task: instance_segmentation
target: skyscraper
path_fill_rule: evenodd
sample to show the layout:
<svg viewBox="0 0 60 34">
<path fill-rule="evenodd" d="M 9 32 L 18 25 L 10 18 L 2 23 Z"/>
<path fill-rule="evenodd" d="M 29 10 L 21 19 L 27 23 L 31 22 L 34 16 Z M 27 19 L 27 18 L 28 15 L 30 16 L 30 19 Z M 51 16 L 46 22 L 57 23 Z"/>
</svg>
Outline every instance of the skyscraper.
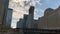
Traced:
<svg viewBox="0 0 60 34">
<path fill-rule="evenodd" d="M 23 28 L 23 23 L 24 19 L 20 19 L 17 23 L 17 28 Z"/>
<path fill-rule="evenodd" d="M 34 6 L 30 6 L 29 11 L 29 13 L 26 24 L 27 28 L 33 28 L 33 24 L 34 18 Z"/>
<path fill-rule="evenodd" d="M 34 6 L 30 6 L 29 11 L 29 16 L 30 14 L 34 15 Z"/>
<path fill-rule="evenodd" d="M 24 17 L 23 28 L 27 28 L 26 25 L 27 20 L 28 16 L 29 15 L 24 14 Z"/>
<path fill-rule="evenodd" d="M 24 29 L 25 28 L 33 28 L 33 25 L 34 21 L 33 23 L 34 19 L 34 6 L 31 6 L 29 9 L 29 15 L 24 14 L 24 18 L 18 22 L 17 23 L 17 28 L 22 28 L 20 27 L 22 23 Z"/>
<path fill-rule="evenodd" d="M 9 27 L 11 26 L 12 17 L 13 9 L 9 8 L 8 8 L 7 12 L 6 21 L 5 25 Z"/>
</svg>

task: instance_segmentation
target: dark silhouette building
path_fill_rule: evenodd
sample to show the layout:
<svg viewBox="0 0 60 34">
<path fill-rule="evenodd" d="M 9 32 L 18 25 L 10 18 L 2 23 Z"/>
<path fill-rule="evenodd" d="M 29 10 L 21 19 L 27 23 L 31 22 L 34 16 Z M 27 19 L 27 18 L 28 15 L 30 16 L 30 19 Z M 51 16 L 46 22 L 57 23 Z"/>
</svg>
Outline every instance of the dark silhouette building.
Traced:
<svg viewBox="0 0 60 34">
<path fill-rule="evenodd" d="M 7 14 L 7 10 L 8 10 L 8 4 L 9 4 L 9 0 L 0 0 L 0 30 L 2 30 L 3 28 L 5 29 L 6 28 L 5 23 L 6 22 L 6 14 Z M 7 27 L 7 28 L 9 28 Z M 5 28 L 4 28 L 5 27 Z"/>
<path fill-rule="evenodd" d="M 33 28 L 33 24 L 34 18 L 34 6 L 30 6 L 29 11 L 29 13 L 26 24 L 27 28 Z"/>
<path fill-rule="evenodd" d="M 0 24 L 5 24 L 6 16 L 8 8 L 9 0 L 0 0 Z"/>
<path fill-rule="evenodd" d="M 15 28 L 23 28 L 23 25 L 24 19 L 20 19 L 17 23 L 17 27 Z"/>
<path fill-rule="evenodd" d="M 23 28 L 27 28 L 26 25 L 27 20 L 28 16 L 29 15 L 24 14 L 24 17 Z"/>
</svg>

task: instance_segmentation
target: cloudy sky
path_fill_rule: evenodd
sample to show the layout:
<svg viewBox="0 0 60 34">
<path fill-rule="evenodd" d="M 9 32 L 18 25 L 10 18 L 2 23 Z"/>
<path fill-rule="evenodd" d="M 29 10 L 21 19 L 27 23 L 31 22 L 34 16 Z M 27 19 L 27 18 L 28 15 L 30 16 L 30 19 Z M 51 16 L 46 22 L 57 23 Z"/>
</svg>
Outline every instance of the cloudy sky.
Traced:
<svg viewBox="0 0 60 34">
<path fill-rule="evenodd" d="M 14 27 L 16 27 L 16 22 L 19 21 L 20 18 L 24 18 L 23 17 L 24 14 L 28 14 L 28 10 L 31 5 L 34 6 L 35 6 L 34 19 L 38 19 L 40 17 L 44 15 L 44 10 L 48 8 L 51 8 L 56 9 L 60 4 L 60 0 L 10 0 L 9 4 L 9 8 L 12 8 L 13 9 L 13 13 L 12 17 L 13 15 L 12 20 L 12 27 L 16 28 Z"/>
</svg>

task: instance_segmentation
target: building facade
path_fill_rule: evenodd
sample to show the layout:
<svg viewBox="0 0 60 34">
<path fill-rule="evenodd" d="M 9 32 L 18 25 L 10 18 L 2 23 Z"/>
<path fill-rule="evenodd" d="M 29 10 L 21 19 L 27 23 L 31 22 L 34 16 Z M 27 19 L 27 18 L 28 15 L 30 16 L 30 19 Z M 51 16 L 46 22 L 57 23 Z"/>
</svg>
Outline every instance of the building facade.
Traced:
<svg viewBox="0 0 60 34">
<path fill-rule="evenodd" d="M 34 18 L 34 6 L 30 6 L 29 10 L 29 14 L 27 19 L 26 26 L 28 28 L 33 28 L 33 24 Z"/>
<path fill-rule="evenodd" d="M 38 20 L 34 20 L 33 27 L 34 29 L 38 29 Z"/>
<path fill-rule="evenodd" d="M 6 20 L 6 24 L 5 22 L 6 26 L 11 27 L 12 16 L 13 10 L 14 9 L 8 8 L 7 13 Z"/>
<path fill-rule="evenodd" d="M 6 14 L 8 9 L 9 0 L 0 0 L 0 24 L 4 24 L 4 23 L 6 19 L 4 18 L 6 18 Z"/>
<path fill-rule="evenodd" d="M 24 19 L 20 19 L 17 23 L 17 28 L 23 28 L 23 25 Z"/>
<path fill-rule="evenodd" d="M 28 15 L 24 14 L 24 17 L 23 28 L 28 28 L 26 26 Z"/>
<path fill-rule="evenodd" d="M 39 19 L 38 28 L 41 29 L 60 29 L 60 5 L 58 8 L 54 10 L 50 8 L 48 9 L 46 9 L 45 14 L 44 16 Z"/>
</svg>

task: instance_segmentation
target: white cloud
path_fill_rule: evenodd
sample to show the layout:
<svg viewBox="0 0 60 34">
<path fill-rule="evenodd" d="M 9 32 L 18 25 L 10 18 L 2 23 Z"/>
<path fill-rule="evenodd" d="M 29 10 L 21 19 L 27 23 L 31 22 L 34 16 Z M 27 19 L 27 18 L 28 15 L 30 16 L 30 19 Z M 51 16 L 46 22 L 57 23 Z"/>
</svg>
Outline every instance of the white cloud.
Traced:
<svg viewBox="0 0 60 34">
<path fill-rule="evenodd" d="M 23 14 L 29 13 L 28 12 L 29 7 L 33 5 L 34 6 L 36 6 L 36 4 L 41 5 L 40 0 L 10 0 L 9 4 L 9 8 L 13 8 L 13 12 L 14 10 L 13 14 L 13 18 L 17 18 L 18 19 L 23 17 Z M 16 21 L 17 21 L 17 20 L 16 19 Z"/>
<path fill-rule="evenodd" d="M 40 5 L 40 3 L 41 5 L 40 0 L 10 0 L 9 7 L 14 9 L 15 12 L 13 13 L 13 17 L 16 18 L 14 17 L 19 18 L 23 17 L 24 12 L 25 14 L 28 10 L 28 9 L 31 5 L 36 6 L 36 4 Z M 25 12 L 25 11 L 26 11 L 26 12 Z"/>
</svg>

